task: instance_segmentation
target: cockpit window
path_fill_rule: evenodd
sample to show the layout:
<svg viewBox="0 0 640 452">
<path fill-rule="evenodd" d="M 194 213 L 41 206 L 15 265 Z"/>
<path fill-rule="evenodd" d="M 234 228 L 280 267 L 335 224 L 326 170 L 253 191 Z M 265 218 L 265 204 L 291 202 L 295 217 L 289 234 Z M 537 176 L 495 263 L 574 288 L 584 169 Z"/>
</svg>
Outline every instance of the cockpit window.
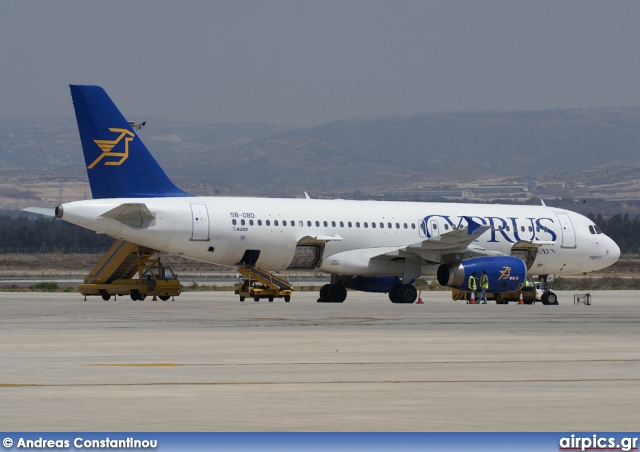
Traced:
<svg viewBox="0 0 640 452">
<path fill-rule="evenodd" d="M 595 230 L 594 225 L 589 225 L 589 230 L 591 234 L 596 234 Z"/>
<path fill-rule="evenodd" d="M 597 234 L 603 234 L 603 232 L 599 229 L 597 225 L 594 225 L 594 228 Z"/>
</svg>

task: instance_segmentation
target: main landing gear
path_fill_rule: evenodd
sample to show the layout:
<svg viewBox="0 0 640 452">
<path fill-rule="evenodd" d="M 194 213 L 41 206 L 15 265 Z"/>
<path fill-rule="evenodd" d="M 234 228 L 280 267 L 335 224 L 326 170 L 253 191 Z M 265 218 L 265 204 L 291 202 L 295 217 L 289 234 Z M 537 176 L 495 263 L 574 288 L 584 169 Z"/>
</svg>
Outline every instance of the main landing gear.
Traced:
<svg viewBox="0 0 640 452">
<path fill-rule="evenodd" d="M 320 298 L 318 298 L 317 302 L 328 303 L 342 303 L 346 300 L 347 294 L 347 290 L 343 285 L 339 284 L 327 284 L 322 286 L 320 290 Z"/>
<path fill-rule="evenodd" d="M 336 283 L 323 285 L 320 290 L 320 296 L 316 301 L 320 303 L 343 303 L 347 296 L 347 290 L 342 284 Z M 418 294 L 416 288 L 411 284 L 397 284 L 391 287 L 389 294 L 389 298 L 393 303 L 410 304 L 415 302 Z"/>
<path fill-rule="evenodd" d="M 411 284 L 397 284 L 391 287 L 389 294 L 389 298 L 393 303 L 410 304 L 415 302 L 417 298 L 418 293 L 416 288 Z"/>
</svg>

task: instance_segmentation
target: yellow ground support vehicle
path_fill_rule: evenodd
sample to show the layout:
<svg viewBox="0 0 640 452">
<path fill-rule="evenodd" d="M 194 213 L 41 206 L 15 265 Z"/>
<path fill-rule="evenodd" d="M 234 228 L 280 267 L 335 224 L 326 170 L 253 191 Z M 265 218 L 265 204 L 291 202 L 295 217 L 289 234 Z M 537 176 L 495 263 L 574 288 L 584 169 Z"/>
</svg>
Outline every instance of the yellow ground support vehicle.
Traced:
<svg viewBox="0 0 640 452">
<path fill-rule="evenodd" d="M 245 277 L 235 291 L 239 296 L 241 303 L 248 297 L 252 297 L 256 302 L 263 298 L 267 298 L 271 303 L 276 298 L 283 298 L 285 302 L 289 302 L 292 290 L 292 286 L 289 282 L 277 277 L 271 273 L 254 267 L 239 267 L 237 271 Z"/>
<path fill-rule="evenodd" d="M 523 300 L 525 304 L 532 304 L 539 299 L 538 294 L 532 279 L 531 276 L 527 276 L 527 280 L 526 284 L 522 289 Z M 496 293 L 486 292 L 487 299 L 491 300 L 495 300 L 497 304 L 508 304 L 509 301 L 519 302 L 519 291 L 515 292 L 501 293 Z M 470 300 L 470 292 L 458 289 L 452 289 L 452 300 Z M 476 291 L 476 301 L 477 303 L 480 291 Z"/>
<path fill-rule="evenodd" d="M 84 284 L 80 284 L 80 293 L 86 296 L 101 296 L 105 301 L 116 295 L 129 295 L 132 300 L 143 300 L 148 296 L 156 296 L 162 300 L 167 300 L 172 297 L 180 294 L 180 283 L 170 267 L 162 265 L 159 258 L 151 259 L 157 251 L 122 240 L 118 240 L 84 280 Z"/>
</svg>

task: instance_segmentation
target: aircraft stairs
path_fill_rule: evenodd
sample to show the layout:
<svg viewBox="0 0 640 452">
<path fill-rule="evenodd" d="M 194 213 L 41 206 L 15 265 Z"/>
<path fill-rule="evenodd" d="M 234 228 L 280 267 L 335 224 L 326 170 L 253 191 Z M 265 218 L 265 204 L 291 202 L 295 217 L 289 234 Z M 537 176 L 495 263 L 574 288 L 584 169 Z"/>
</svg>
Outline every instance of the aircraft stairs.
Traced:
<svg viewBox="0 0 640 452">
<path fill-rule="evenodd" d="M 160 262 L 159 257 L 153 258 L 157 251 L 153 249 L 122 240 L 117 240 L 91 271 L 84 279 L 84 284 L 80 284 L 80 292 L 84 295 L 101 295 L 105 301 L 113 295 L 130 295 L 133 300 L 143 300 L 147 294 L 157 296 L 164 300 L 171 296 L 180 295 L 179 282 L 169 267 L 163 266 Z"/>
<path fill-rule="evenodd" d="M 253 297 L 254 301 L 258 301 L 262 298 L 266 298 L 271 302 L 276 298 L 283 298 L 285 302 L 289 302 L 293 286 L 287 281 L 274 275 L 270 272 L 253 266 L 242 266 L 237 269 L 239 273 L 245 277 L 241 284 L 234 292 L 240 296 L 240 301 L 244 301 L 246 297 Z"/>
</svg>

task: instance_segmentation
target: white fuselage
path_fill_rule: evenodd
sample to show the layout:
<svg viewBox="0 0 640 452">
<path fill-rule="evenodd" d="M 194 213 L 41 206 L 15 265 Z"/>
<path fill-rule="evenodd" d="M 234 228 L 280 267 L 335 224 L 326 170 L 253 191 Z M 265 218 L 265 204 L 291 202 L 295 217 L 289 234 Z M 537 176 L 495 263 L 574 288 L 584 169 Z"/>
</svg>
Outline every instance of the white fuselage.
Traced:
<svg viewBox="0 0 640 452">
<path fill-rule="evenodd" d="M 577 213 L 553 207 L 467 204 L 296 199 L 204 197 L 183 197 L 179 198 L 155 198 L 103 199 L 71 202 L 63 205 L 63 219 L 71 223 L 164 252 L 212 263 L 237 266 L 247 250 L 260 250 L 256 264 L 277 271 L 286 270 L 294 259 L 297 245 L 306 237 L 325 245 L 318 269 L 330 273 L 378 276 L 402 275 L 402 263 L 371 258 L 402 247 L 419 243 L 465 225 L 464 217 L 471 217 L 475 222 L 492 226 L 471 245 L 492 253 L 511 255 L 511 246 L 520 241 L 542 243 L 529 273 L 533 275 L 556 274 L 575 274 L 597 270 L 613 264 L 619 258 L 620 250 L 613 240 L 591 227 L 593 222 Z M 127 224 L 101 215 L 125 203 L 145 204 L 154 218 L 142 227 Z M 421 267 L 421 275 L 434 275 L 438 264 L 435 259 Z"/>
</svg>

